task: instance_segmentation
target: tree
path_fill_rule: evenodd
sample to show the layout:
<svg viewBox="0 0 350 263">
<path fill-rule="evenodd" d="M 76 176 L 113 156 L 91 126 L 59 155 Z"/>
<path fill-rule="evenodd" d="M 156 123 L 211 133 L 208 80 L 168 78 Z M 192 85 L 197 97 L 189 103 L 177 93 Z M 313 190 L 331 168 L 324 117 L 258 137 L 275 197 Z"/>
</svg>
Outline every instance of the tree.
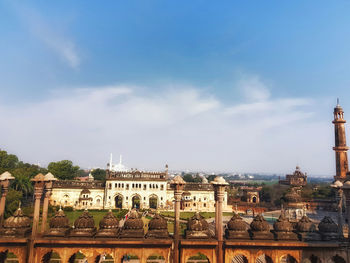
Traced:
<svg viewBox="0 0 350 263">
<path fill-rule="evenodd" d="M 208 182 L 210 182 L 214 180 L 216 176 L 215 174 L 211 174 L 213 175 L 209 175 L 207 178 Z"/>
<path fill-rule="evenodd" d="M 187 182 L 194 182 L 194 179 L 192 175 L 190 174 L 185 174 L 182 176 L 184 181 Z"/>
<path fill-rule="evenodd" d="M 106 171 L 103 169 L 98 168 L 92 171 L 91 172 L 91 173 L 95 180 L 98 180 L 105 181 L 106 175 Z"/>
<path fill-rule="evenodd" d="M 71 180 L 75 178 L 78 174 L 79 168 L 80 170 L 79 166 L 74 166 L 71 160 L 63 160 L 62 161 L 54 162 L 49 163 L 48 167 L 48 171 L 52 173 L 56 178 L 63 180 Z"/>
<path fill-rule="evenodd" d="M 2 173 L 6 171 L 8 171 L 12 169 L 16 168 L 17 165 L 19 161 L 17 156 L 12 154 L 8 154 L 6 151 L 0 150 L 0 173 Z"/>
<path fill-rule="evenodd" d="M 29 195 L 33 193 L 33 186 L 31 181 L 29 180 L 32 179 L 28 176 L 22 173 L 14 173 L 15 180 L 13 181 L 11 185 L 14 190 L 22 192 L 23 196 L 24 194 L 27 199 L 28 195 Z"/>
<path fill-rule="evenodd" d="M 9 189 L 6 199 L 6 203 L 5 208 L 6 208 L 5 213 L 5 217 L 8 217 L 13 214 L 16 209 L 18 208 L 20 200 L 22 199 L 22 192 L 11 189 Z"/>
</svg>

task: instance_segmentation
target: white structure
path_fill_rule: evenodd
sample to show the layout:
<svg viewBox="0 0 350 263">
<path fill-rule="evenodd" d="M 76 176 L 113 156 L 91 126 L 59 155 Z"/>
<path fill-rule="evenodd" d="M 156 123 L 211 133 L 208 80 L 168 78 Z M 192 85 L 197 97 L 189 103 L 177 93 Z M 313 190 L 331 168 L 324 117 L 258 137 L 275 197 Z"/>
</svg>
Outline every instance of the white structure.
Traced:
<svg viewBox="0 0 350 263">
<path fill-rule="evenodd" d="M 112 155 L 111 155 L 106 174 L 106 182 L 98 181 L 56 181 L 54 184 L 51 199 L 50 198 L 51 205 L 56 205 L 71 206 L 77 209 L 89 208 L 90 209 L 110 209 L 121 208 L 128 209 L 135 208 L 146 209 L 150 208 L 159 209 L 173 209 L 174 191 L 170 187 L 168 180 L 168 168 L 161 172 L 152 172 L 140 171 L 136 169 L 129 169 L 123 165 L 121 156 L 118 164 L 113 164 Z M 182 200 L 181 209 L 189 211 L 215 211 L 214 191 L 212 185 L 203 179 L 203 183 L 186 183 Z M 224 209 L 227 209 L 227 193 L 224 198 Z"/>
</svg>

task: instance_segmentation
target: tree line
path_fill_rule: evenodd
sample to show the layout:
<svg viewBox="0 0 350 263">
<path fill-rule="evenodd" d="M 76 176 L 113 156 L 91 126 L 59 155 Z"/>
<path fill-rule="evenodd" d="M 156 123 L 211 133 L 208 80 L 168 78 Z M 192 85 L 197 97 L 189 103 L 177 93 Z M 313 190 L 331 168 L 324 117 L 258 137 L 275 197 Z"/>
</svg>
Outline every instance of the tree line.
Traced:
<svg viewBox="0 0 350 263">
<path fill-rule="evenodd" d="M 6 171 L 10 172 L 15 179 L 11 183 L 6 201 L 6 212 L 5 217 L 12 213 L 18 206 L 19 201 L 25 204 L 29 204 L 33 195 L 34 189 L 31 179 L 39 173 L 45 174 L 51 172 L 58 180 L 72 180 L 78 177 L 83 177 L 88 176 L 89 172 L 80 168 L 78 165 L 74 165 L 72 161 L 68 160 L 64 160 L 55 162 L 50 162 L 46 168 L 41 167 L 38 165 L 21 162 L 16 155 L 10 154 L 6 151 L 0 149 L 0 174 Z M 104 169 L 96 169 L 91 172 L 95 180 L 105 180 L 106 172 Z"/>
</svg>

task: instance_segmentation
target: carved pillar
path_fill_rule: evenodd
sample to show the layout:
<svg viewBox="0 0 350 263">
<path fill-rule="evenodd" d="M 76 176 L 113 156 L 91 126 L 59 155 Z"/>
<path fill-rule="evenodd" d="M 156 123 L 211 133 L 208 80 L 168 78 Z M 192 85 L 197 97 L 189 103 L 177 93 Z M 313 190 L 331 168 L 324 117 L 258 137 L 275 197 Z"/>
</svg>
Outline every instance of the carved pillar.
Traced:
<svg viewBox="0 0 350 263">
<path fill-rule="evenodd" d="M 338 222 L 339 236 L 342 237 L 343 235 L 343 218 L 342 214 L 343 208 L 343 191 L 342 189 L 338 189 L 339 200 L 338 205 Z"/>
<path fill-rule="evenodd" d="M 1 227 L 3 222 L 4 216 L 4 212 L 5 208 L 6 198 L 8 191 L 8 181 L 2 181 L 1 184 L 2 191 L 1 195 L 0 208 L 0 225 Z M 7 186 L 6 184 L 7 182 Z"/>
<path fill-rule="evenodd" d="M 52 194 L 53 182 L 57 180 L 54 176 L 54 175 L 49 172 L 49 173 L 46 174 L 44 178 L 45 189 L 46 189 L 43 207 L 42 223 L 41 228 L 41 233 L 44 233 L 46 226 L 48 210 L 49 200 Z"/>
<path fill-rule="evenodd" d="M 35 182 L 34 187 L 34 212 L 32 230 L 32 238 L 34 238 L 37 233 L 38 226 L 40 214 L 40 204 L 42 193 L 43 195 L 45 177 L 41 174 L 37 174 L 31 181 Z"/>
<path fill-rule="evenodd" d="M 216 220 L 215 224 L 216 228 L 216 237 L 218 241 L 217 261 L 218 263 L 222 263 L 224 262 L 223 253 L 223 221 L 222 217 L 223 209 L 223 203 L 225 192 L 225 188 L 228 184 L 224 179 L 223 177 L 216 177 L 212 183 L 212 184 L 214 188 L 216 211 L 216 217 L 215 215 Z"/>
<path fill-rule="evenodd" d="M 3 224 L 5 206 L 7 193 L 8 193 L 8 190 L 10 183 L 11 180 L 16 179 L 8 172 L 4 172 L 4 173 L 0 175 L 0 179 L 2 191 L 1 195 L 0 206 L 0 227 L 2 227 L 2 222 Z"/>
<path fill-rule="evenodd" d="M 43 234 L 45 230 L 46 226 L 48 211 L 49 200 L 52 193 L 52 187 L 50 188 L 46 187 L 45 198 L 44 197 L 43 209 L 42 216 L 41 233 Z M 52 185 L 52 182 L 47 182 L 46 184 L 48 183 Z"/>
<path fill-rule="evenodd" d="M 350 229 L 350 212 L 349 214 L 350 208 L 350 181 L 346 181 L 341 189 L 342 189 L 345 196 L 346 202 L 345 202 L 346 204 L 346 208 L 348 224 L 348 228 Z M 348 237 L 349 241 L 350 239 L 350 234 Z"/>
<path fill-rule="evenodd" d="M 176 176 L 171 182 L 171 186 L 172 186 L 174 190 L 175 208 L 175 212 L 174 233 L 174 255 L 173 262 L 175 263 L 179 263 L 179 241 L 180 221 L 179 223 L 180 217 L 180 206 L 183 190 L 185 183 L 181 176 Z"/>
</svg>

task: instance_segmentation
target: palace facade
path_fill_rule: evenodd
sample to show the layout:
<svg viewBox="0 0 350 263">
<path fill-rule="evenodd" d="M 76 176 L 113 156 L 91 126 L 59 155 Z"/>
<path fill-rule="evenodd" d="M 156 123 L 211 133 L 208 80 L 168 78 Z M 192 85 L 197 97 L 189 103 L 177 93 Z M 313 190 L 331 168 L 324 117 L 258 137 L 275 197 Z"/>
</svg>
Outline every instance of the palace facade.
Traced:
<svg viewBox="0 0 350 263">
<path fill-rule="evenodd" d="M 174 193 L 170 186 L 167 165 L 165 170 L 156 172 L 141 171 L 136 169 L 128 169 L 122 163 L 120 158 L 119 164 L 113 164 L 112 157 L 107 168 L 105 182 L 95 181 L 90 177 L 90 181 L 64 180 L 54 181 L 53 188 L 50 204 L 55 206 L 60 205 L 73 207 L 77 209 L 113 209 L 118 208 L 129 209 L 133 208 L 142 209 L 162 209 L 166 210 L 173 209 L 174 197 Z M 182 198 L 181 209 L 187 211 L 215 211 L 214 189 L 212 185 L 204 179 L 202 183 L 190 183 L 186 184 Z M 227 194 L 225 191 L 224 202 L 224 210 L 231 209 L 227 205 Z"/>
</svg>

